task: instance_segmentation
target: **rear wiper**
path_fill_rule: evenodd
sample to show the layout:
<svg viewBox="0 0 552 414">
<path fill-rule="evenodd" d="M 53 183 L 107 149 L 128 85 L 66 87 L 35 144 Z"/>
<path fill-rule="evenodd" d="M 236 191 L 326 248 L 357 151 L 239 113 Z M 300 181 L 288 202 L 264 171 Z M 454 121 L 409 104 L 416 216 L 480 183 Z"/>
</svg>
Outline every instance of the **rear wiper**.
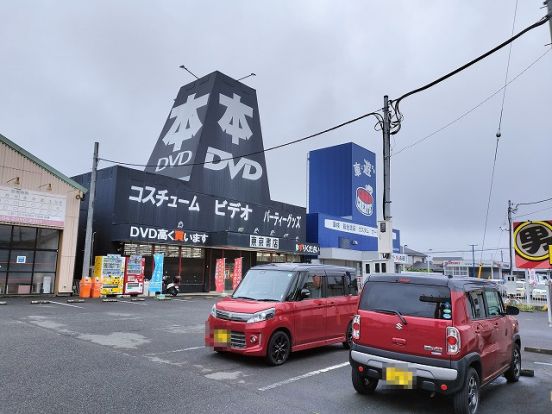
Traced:
<svg viewBox="0 0 552 414">
<path fill-rule="evenodd" d="M 389 314 L 394 314 L 398 316 L 401 321 L 404 325 L 407 325 L 407 322 L 403 315 L 399 312 L 395 310 L 383 309 L 374 309 L 371 311 L 377 312 Z"/>
</svg>

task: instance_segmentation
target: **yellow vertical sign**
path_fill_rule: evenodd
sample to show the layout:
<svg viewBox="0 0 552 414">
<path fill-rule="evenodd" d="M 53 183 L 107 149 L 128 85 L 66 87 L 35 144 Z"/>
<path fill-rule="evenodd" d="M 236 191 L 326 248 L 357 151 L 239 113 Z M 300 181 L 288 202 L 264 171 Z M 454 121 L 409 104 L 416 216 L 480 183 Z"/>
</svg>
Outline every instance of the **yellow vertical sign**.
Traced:
<svg viewBox="0 0 552 414">
<path fill-rule="evenodd" d="M 549 262 L 552 266 L 552 245 L 549 245 Z"/>
</svg>

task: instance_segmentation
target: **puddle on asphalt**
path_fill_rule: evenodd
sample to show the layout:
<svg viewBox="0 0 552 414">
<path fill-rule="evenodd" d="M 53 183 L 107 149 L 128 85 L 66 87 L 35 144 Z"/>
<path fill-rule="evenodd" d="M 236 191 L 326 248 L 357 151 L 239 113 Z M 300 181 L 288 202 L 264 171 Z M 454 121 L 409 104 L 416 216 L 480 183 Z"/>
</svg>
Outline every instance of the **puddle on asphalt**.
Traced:
<svg viewBox="0 0 552 414">
<path fill-rule="evenodd" d="M 244 376 L 244 374 L 240 371 L 235 371 L 233 372 L 216 372 L 209 374 L 205 375 L 205 377 L 210 379 L 222 381 L 229 380 L 238 380 L 239 378 Z M 245 383 L 245 381 L 241 380 L 237 382 L 240 383 Z"/>
<path fill-rule="evenodd" d="M 73 333 L 73 332 L 65 328 L 66 325 L 51 320 L 44 316 L 32 316 L 31 314 L 28 318 L 32 324 L 44 328 L 53 330 L 57 332 L 64 333 Z"/>
<path fill-rule="evenodd" d="M 135 349 L 140 346 L 152 341 L 149 339 L 142 335 L 126 332 L 114 332 L 107 335 L 87 334 L 79 334 L 78 339 L 89 341 L 94 343 L 119 349 Z"/>
</svg>

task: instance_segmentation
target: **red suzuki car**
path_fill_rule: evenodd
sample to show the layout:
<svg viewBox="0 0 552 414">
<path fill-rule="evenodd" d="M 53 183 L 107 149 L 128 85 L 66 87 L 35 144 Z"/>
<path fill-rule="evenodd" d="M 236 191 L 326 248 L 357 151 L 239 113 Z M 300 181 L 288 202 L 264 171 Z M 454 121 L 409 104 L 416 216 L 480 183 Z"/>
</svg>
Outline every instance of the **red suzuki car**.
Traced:
<svg viewBox="0 0 552 414">
<path fill-rule="evenodd" d="M 476 414 L 480 400 L 480 388 L 503 374 L 509 383 L 518 382 L 521 370 L 521 342 L 517 320 L 512 316 L 520 313 L 517 308 L 504 305 L 496 284 L 476 278 L 451 278 L 444 276 L 418 276 L 386 275 L 369 277 L 364 285 L 357 314 L 353 321 L 353 342 L 350 355 L 352 370 L 352 382 L 356 391 L 362 394 L 372 394 L 380 381 L 395 388 L 416 388 L 452 396 L 455 414 Z"/>
<path fill-rule="evenodd" d="M 247 355 L 265 357 L 269 365 L 280 365 L 286 362 L 291 352 L 337 343 L 349 347 L 351 339 L 351 322 L 358 305 L 355 270 L 351 268 L 325 265 L 315 265 L 295 263 L 259 265 L 250 269 L 232 296 L 224 299 L 215 304 L 207 321 L 205 343 L 219 352 L 225 351 Z"/>
</svg>

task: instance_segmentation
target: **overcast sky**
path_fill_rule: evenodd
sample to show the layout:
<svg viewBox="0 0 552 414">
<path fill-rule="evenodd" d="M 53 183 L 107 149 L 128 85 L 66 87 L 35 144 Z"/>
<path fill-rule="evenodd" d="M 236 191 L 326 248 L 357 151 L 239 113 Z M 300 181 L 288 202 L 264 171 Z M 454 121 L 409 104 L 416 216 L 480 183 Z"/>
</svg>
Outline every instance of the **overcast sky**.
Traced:
<svg viewBox="0 0 552 414">
<path fill-rule="evenodd" d="M 0 133 L 70 177 L 90 170 L 94 140 L 100 141 L 100 157 L 146 164 L 180 87 L 194 79 L 177 66 L 184 64 L 199 76 L 218 70 L 234 78 L 257 73 L 243 82 L 256 88 L 265 148 L 322 130 L 381 107 L 385 93 L 392 99 L 429 82 L 468 61 L 510 37 L 516 0 L 297 1 L 37 1 L 4 0 L 0 4 L 0 57 Z M 498 94 L 471 114 L 416 146 L 397 154 L 401 149 L 434 132 L 490 96 L 503 85 L 509 52 L 507 47 L 446 82 L 404 100 L 401 106 L 404 118 L 401 132 L 392 139 L 391 191 L 393 226 L 401 230 L 402 242 L 419 251 L 470 250 L 469 244 L 483 244 L 485 218 L 502 96 Z M 546 55 L 507 88 L 485 248 L 508 246 L 507 234 L 498 229 L 506 223 L 507 201 L 530 202 L 552 197 L 551 164 L 552 53 Z M 378 154 L 379 197 L 383 194 L 382 134 L 373 130 L 374 119 L 367 119 L 304 143 L 267 153 L 267 168 L 272 199 L 302 206 L 306 203 L 306 157 L 309 150 L 352 141 Z M 517 75 L 545 52 L 551 36 L 547 23 L 513 43 L 509 79 Z M 515 23 L 516 32 L 545 16 L 541 0 L 520 0 Z M 522 219 L 552 219 L 552 202 L 520 208 L 518 214 L 549 209 Z"/>
</svg>

